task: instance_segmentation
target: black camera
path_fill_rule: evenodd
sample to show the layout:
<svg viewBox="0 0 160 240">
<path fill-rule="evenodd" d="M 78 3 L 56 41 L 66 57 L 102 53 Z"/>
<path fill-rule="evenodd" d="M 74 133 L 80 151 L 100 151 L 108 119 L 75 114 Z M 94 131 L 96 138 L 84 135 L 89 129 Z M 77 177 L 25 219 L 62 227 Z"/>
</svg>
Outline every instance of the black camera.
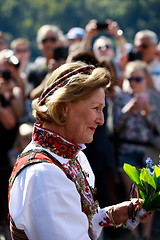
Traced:
<svg viewBox="0 0 160 240">
<path fill-rule="evenodd" d="M 12 50 L 8 51 L 6 55 L 6 59 L 9 61 L 7 62 L 11 64 L 17 68 L 19 68 L 20 64 L 20 63 L 19 59 L 15 56 Z"/>
<path fill-rule="evenodd" d="M 3 79 L 8 82 L 9 81 L 12 79 L 12 75 L 11 71 L 5 69 L 0 72 Z"/>
<path fill-rule="evenodd" d="M 142 60 L 142 52 L 133 50 L 129 52 L 128 55 L 128 61 Z"/>
<path fill-rule="evenodd" d="M 97 22 L 97 29 L 100 30 L 104 30 L 108 28 L 109 24 L 108 24 L 104 22 Z"/>
<path fill-rule="evenodd" d="M 57 47 L 53 49 L 53 58 L 56 60 L 60 60 L 61 59 L 66 60 L 68 56 L 68 47 L 61 46 L 63 47 Z"/>
</svg>

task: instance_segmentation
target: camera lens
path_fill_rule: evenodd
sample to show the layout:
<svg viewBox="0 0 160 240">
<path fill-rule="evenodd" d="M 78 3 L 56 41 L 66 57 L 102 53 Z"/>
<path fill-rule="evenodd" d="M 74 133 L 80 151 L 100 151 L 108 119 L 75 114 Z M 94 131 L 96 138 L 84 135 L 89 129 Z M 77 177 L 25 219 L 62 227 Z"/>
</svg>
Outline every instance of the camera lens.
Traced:
<svg viewBox="0 0 160 240">
<path fill-rule="evenodd" d="M 8 62 L 12 64 L 16 67 L 19 67 L 20 63 L 18 58 L 14 55 L 12 57 L 11 55 L 8 59 Z"/>
<path fill-rule="evenodd" d="M 19 60 L 14 54 L 12 50 L 9 50 L 6 55 L 6 59 L 8 60 L 8 64 L 9 63 L 15 66 L 15 67 L 19 67 L 20 65 L 20 61 Z"/>
</svg>

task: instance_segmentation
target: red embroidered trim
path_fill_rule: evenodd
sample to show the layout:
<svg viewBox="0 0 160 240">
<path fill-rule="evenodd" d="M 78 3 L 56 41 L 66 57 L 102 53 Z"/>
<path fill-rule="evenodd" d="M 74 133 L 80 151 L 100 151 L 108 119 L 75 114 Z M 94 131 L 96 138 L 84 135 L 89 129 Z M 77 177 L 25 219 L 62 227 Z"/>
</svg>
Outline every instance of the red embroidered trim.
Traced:
<svg viewBox="0 0 160 240">
<path fill-rule="evenodd" d="M 72 79 L 70 78 L 73 76 L 79 73 L 84 74 L 91 74 L 93 70 L 94 68 L 95 70 L 95 66 L 91 65 L 86 65 L 88 66 L 81 67 L 70 72 L 58 79 L 41 94 L 43 95 L 41 95 L 39 104 L 40 106 L 45 104 L 45 101 L 47 97 L 51 95 L 59 88 L 64 86 L 70 82 L 73 82 L 77 80 L 76 78 Z"/>
<path fill-rule="evenodd" d="M 39 124 L 35 124 L 34 126 L 33 135 L 33 139 L 35 143 L 36 147 L 41 146 L 45 148 L 50 150 L 53 153 L 64 158 L 68 158 L 69 159 L 74 157 L 78 152 L 78 151 L 82 149 L 83 148 L 78 145 L 75 145 L 68 142 L 63 139 L 58 135 L 56 133 L 50 132 L 42 128 L 41 128 Z"/>
<path fill-rule="evenodd" d="M 76 160 L 74 163 L 74 165 L 72 164 L 71 163 L 72 160 L 70 160 L 67 164 L 63 164 L 63 166 L 69 173 L 75 182 L 76 182 L 77 178 L 77 176 L 80 172 L 82 174 L 85 185 L 85 189 L 83 193 L 83 196 L 90 204 L 92 206 L 94 202 L 93 196 L 89 185 L 84 175 L 81 167 L 78 161 Z"/>
</svg>

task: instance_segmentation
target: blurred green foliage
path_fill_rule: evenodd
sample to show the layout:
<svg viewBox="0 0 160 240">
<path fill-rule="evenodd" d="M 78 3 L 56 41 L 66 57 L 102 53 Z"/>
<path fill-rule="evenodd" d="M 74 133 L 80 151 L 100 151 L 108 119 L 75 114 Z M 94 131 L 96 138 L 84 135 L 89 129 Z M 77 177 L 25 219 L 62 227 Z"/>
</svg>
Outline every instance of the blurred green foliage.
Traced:
<svg viewBox="0 0 160 240">
<path fill-rule="evenodd" d="M 123 1 L 115 0 L 70 0 L 0 0 L 0 29 L 6 33 L 9 42 L 13 39 L 19 37 L 24 37 L 30 40 L 32 44 L 33 53 L 36 53 L 37 49 L 36 42 L 36 33 L 39 27 L 44 24 L 54 24 L 59 26 L 65 34 L 72 27 L 77 26 L 85 28 L 88 21 L 94 18 L 103 21 L 108 18 L 110 18 L 118 22 L 120 26 L 123 30 L 128 41 L 132 42 L 136 32 L 143 29 L 149 29 L 155 31 L 160 38 L 160 19 L 159 14 L 160 4 L 160 0 L 121 0 Z"/>
</svg>

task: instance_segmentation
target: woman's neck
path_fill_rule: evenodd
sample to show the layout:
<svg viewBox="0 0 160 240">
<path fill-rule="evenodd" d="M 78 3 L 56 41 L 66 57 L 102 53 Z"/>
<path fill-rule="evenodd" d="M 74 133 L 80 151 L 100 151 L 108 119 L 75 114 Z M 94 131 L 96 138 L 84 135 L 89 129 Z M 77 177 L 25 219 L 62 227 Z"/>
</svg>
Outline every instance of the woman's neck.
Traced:
<svg viewBox="0 0 160 240">
<path fill-rule="evenodd" d="M 64 126 L 59 125 L 55 123 L 51 123 L 45 122 L 42 124 L 42 127 L 55 133 L 59 135 L 65 139 L 67 139 L 68 141 L 71 139 L 68 139 L 68 135 L 66 133 L 66 127 Z"/>
</svg>

